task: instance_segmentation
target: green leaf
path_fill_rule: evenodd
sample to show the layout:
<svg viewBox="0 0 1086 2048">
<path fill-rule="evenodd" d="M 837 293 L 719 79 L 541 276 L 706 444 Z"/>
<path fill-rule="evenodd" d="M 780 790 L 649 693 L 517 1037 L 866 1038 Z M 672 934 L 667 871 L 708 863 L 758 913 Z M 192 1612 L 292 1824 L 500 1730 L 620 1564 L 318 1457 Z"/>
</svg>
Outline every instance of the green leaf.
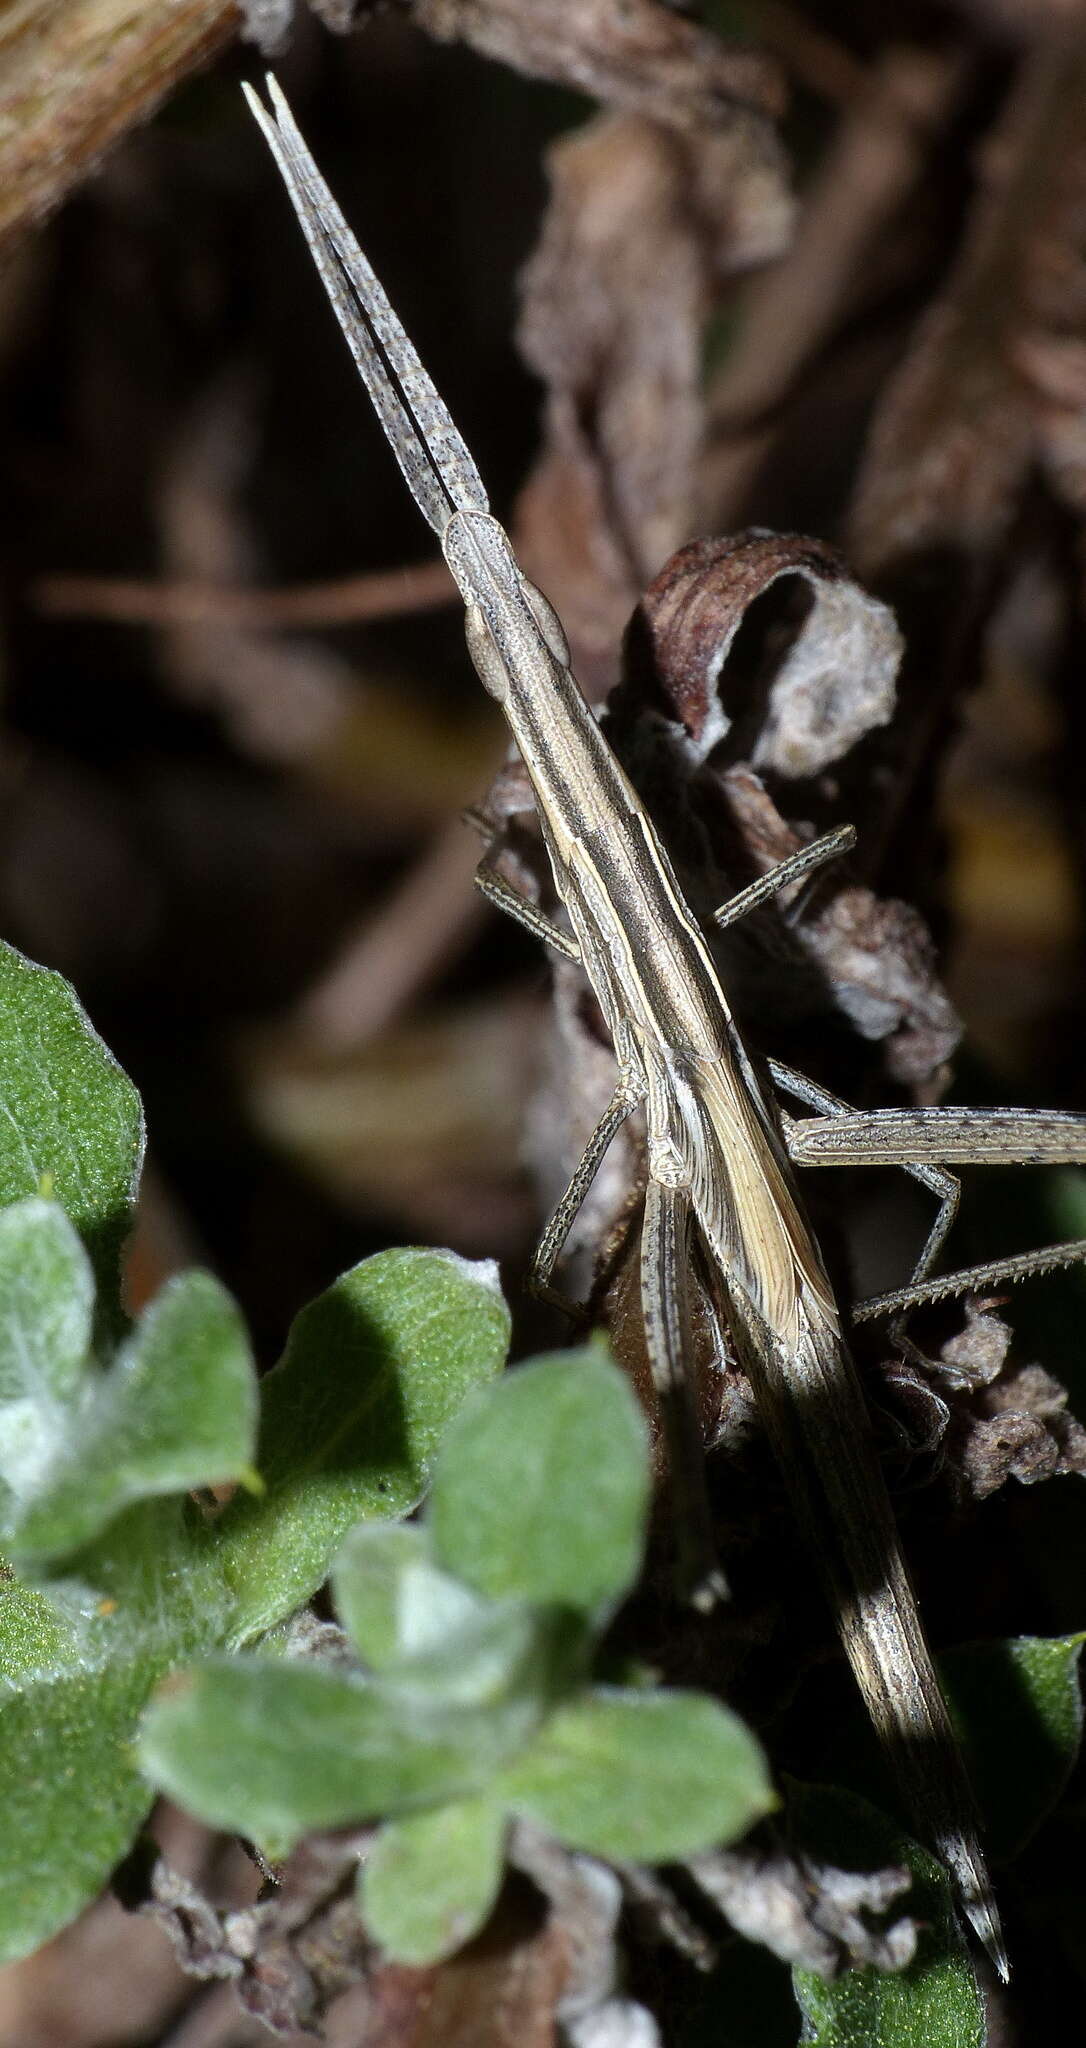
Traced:
<svg viewBox="0 0 1086 2048">
<path fill-rule="evenodd" d="M 479 1930 L 492 1910 L 502 1880 L 506 1823 L 502 1808 L 480 1799 L 455 1802 L 385 1826 L 370 1850 L 359 1877 L 359 1905 L 368 1930 L 392 1959 L 415 1967 L 435 1963 L 457 1950 Z"/>
<path fill-rule="evenodd" d="M 38 1946 L 100 1890 L 148 1809 L 150 1793 L 136 1771 L 133 1744 L 138 1713 L 164 1669 L 221 1637 L 227 1614 L 225 1587 L 204 1542 L 205 1526 L 192 1504 L 163 1498 L 123 1508 L 133 1495 L 202 1481 L 238 1467 L 251 1439 L 255 1390 L 248 1352 L 234 1308 L 214 1282 L 194 1274 L 166 1289 L 108 1373 L 86 1357 L 91 1290 L 89 1265 L 71 1225 L 57 1207 L 33 1199 L 0 1214 L 0 1339 L 5 1425 L 15 1410 L 19 1428 L 4 1432 L 7 1468 L 6 1511 L 16 1541 L 65 1554 L 64 1578 L 50 1578 L 48 1597 L 10 1580 L 0 1587 L 0 1810 L 4 1815 L 4 1854 L 0 1861 L 0 1955 L 8 1960 Z M 73 1546 L 108 1522 L 93 1545 Z"/>
<path fill-rule="evenodd" d="M 46 1495 L 25 1429 L 15 1474 L 28 1485 L 20 1505 L 26 1540 L 65 1552 L 52 1562 L 47 1598 L 9 1587 L 0 1651 L 0 1808 L 6 1815 L 0 1938 L 10 1956 L 40 1944 L 98 1891 L 131 1838 L 150 1796 L 136 1769 L 136 1723 L 154 1683 L 177 1666 L 280 1621 L 320 1579 L 347 1523 L 363 1511 L 392 1515 L 422 1487 L 438 1433 L 461 1394 L 499 1366 L 507 1335 L 507 1312 L 485 1275 L 441 1254 L 390 1254 L 370 1263 L 314 1308 L 309 1336 L 272 1380 L 271 1419 L 264 1433 L 278 1487 L 274 1503 L 232 1506 L 216 1520 L 175 1491 L 248 1470 L 254 1396 L 247 1350 L 234 1310 L 212 1280 L 189 1274 L 163 1291 L 108 1371 L 82 1356 L 88 1291 L 85 1258 L 56 1210 L 31 1202 L 36 1254 L 13 1223 L 13 1266 L 0 1292 L 24 1323 L 0 1369 L 0 1393 L 11 1394 L 24 1342 L 35 1360 L 34 1396 L 79 1415 L 61 1447 L 54 1412 L 40 1467 L 53 1458 Z M 534 1637 L 510 1659 L 509 1698 L 446 1733 L 430 1721 L 407 1769 L 455 1787 L 474 1790 L 476 1755 L 484 1773 L 539 1724 L 547 1661 Z M 312 1373 L 318 1422 L 307 1429 L 305 1373 Z M 353 1290 L 370 1316 L 343 1317 Z M 369 1347 L 355 1345 L 361 1321 L 370 1335 Z M 370 1372 L 360 1390 L 353 1379 L 360 1363 Z M 417 1698 L 411 1729 L 426 1718 Z"/>
<path fill-rule="evenodd" d="M 251 1464 L 256 1399 L 246 1340 L 233 1306 L 210 1278 L 190 1274 L 167 1287 L 126 1342 L 119 1284 L 120 1253 L 138 1180 L 144 1135 L 139 1099 L 62 978 L 0 949 L 0 1380 L 0 1520 L 24 1569 L 47 1579 L 48 1595 L 0 1579 L 0 1805 L 6 1826 L 0 1872 L 0 1953 L 8 1959 L 35 1947 L 87 1903 L 129 1844 L 150 1796 L 135 1767 L 136 1718 L 156 1680 L 178 1664 L 227 1641 L 240 1643 L 293 1610 L 321 1579 L 342 1533 L 361 1513 L 394 1514 L 420 1495 L 442 1427 L 464 1393 L 501 1366 L 509 1319 L 492 1278 L 446 1255 L 391 1253 L 333 1290 L 296 1325 L 294 1350 L 271 1381 L 263 1441 L 279 1490 L 269 1513 L 230 1508 L 216 1523 L 180 1493 L 231 1476 L 255 1485 Z M 526 1697 L 512 1705 L 535 1726 L 539 1704 Z"/>
<path fill-rule="evenodd" d="M 340 1617 L 372 1666 L 392 1682 L 466 1704 L 480 1704 L 512 1690 L 528 1690 L 547 1700 L 586 1644 L 584 1630 L 566 1610 L 538 1609 L 519 1602 L 490 1603 L 430 1564 L 426 1534 L 418 1525 L 360 1525 L 349 1537 L 336 1562 L 332 1584 Z"/>
<path fill-rule="evenodd" d="M 58 1558 L 85 1544 L 132 1502 L 250 1475 L 257 1405 L 256 1381 L 246 1333 L 235 1304 L 217 1282 L 205 1273 L 191 1272 L 173 1279 L 152 1303 L 107 1373 L 87 1364 L 80 1384 L 67 1387 L 69 1399 L 24 1396 L 25 1407 L 36 1416 L 37 1482 L 16 1524 L 5 1536 L 14 1554 L 30 1559 Z M 8 1329 L 4 1259 L 0 1248 L 0 1331 Z M 0 1216 L 0 1247 L 5 1222 L 40 1204 L 30 1204 Z M 53 1233 L 56 1221 L 70 1230 L 59 1211 L 45 1209 Z"/>
<path fill-rule="evenodd" d="M 509 1804 L 570 1845 L 618 1861 L 660 1862 L 677 1859 L 735 1839 L 777 1804 L 760 1746 L 738 1718 L 706 1695 L 660 1690 L 637 1692 L 597 1688 L 585 1693 L 553 1715 L 531 1748 L 502 1774 L 501 1791 Z"/>
<path fill-rule="evenodd" d="M 153 1793 L 138 1771 L 135 1743 L 139 1715 L 159 1678 L 178 1664 L 215 1646 L 226 1635 L 232 1610 L 199 1510 L 189 1501 L 159 1500 L 138 1504 L 115 1519 L 98 1543 L 74 1555 L 68 1580 L 49 1580 L 48 1597 L 14 1581 L 0 1587 L 0 1811 L 4 1816 L 4 1846 L 0 1864 L 0 1954 L 11 1960 L 38 1947 L 95 1897 L 131 1843 Z"/>
<path fill-rule="evenodd" d="M 500 1371 L 508 1347 L 509 1318 L 491 1263 L 472 1264 L 445 1252 L 392 1250 L 364 1260 L 303 1311 L 292 1327 L 283 1358 L 262 1384 L 262 1417 L 256 1463 L 267 1485 L 263 1499 L 236 1502 L 224 1517 L 218 1534 L 239 1610 L 235 1640 L 245 1640 L 312 1595 L 321 1584 L 349 1527 L 364 1518 L 390 1518 L 411 1511 L 424 1491 L 439 1441 L 468 1393 Z"/>
<path fill-rule="evenodd" d="M 0 1540 L 8 1541 L 56 1459 L 70 1445 L 87 1363 L 92 1326 L 94 1290 L 90 1263 L 75 1231 L 59 1206 L 34 1197 L 0 1212 Z"/>
<path fill-rule="evenodd" d="M 942 1656 L 940 1666 L 972 1783 L 984 1820 L 985 1843 L 995 1861 L 1008 1861 L 1017 1856 L 1060 1797 L 1078 1754 L 1082 1734 L 1083 1708 L 1078 1669 L 1084 1633 L 1062 1638 L 1021 1638 L 963 1647 Z"/>
<path fill-rule="evenodd" d="M 336 1560 L 332 1576 L 334 1602 L 341 1621 L 366 1662 L 374 1669 L 383 1669 L 403 1657 L 438 1646 L 450 1633 L 483 1611 L 483 1602 L 459 1581 L 442 1572 L 431 1562 L 429 1532 L 417 1524 L 360 1524 L 350 1532 Z"/>
<path fill-rule="evenodd" d="M 171 1682 L 145 1714 L 140 1743 L 141 1763 L 151 1780 L 204 1820 L 276 1846 L 288 1846 L 308 1830 L 393 1815 L 480 1790 L 538 1717 L 532 1703 L 513 1700 L 507 1710 L 463 1708 L 318 1666 L 238 1657 L 213 1661 Z"/>
<path fill-rule="evenodd" d="M 0 1860 L 0 1962 L 11 1961 L 35 1949 L 96 1895 L 131 1842 L 152 1797 L 132 1766 L 131 1743 L 136 1716 L 161 1667 L 152 1657 L 120 1656 L 104 1664 L 88 1662 L 85 1639 L 37 1594 L 13 1582 L 0 1585 L 0 1805 L 4 1818 L 4 1852 Z"/>
<path fill-rule="evenodd" d="M 876 1809 L 836 1789 L 801 1787 L 790 1802 L 791 1817 L 806 1849 L 819 1859 L 848 1869 L 871 1870 L 899 1862 L 913 1871 L 914 1885 L 907 1904 L 922 1928 L 915 1959 L 905 1971 L 891 1976 L 871 1968 L 846 1972 L 830 1984 L 804 1970 L 794 1972 L 795 1988 L 805 2023 L 804 2040 L 812 2048 L 936 2048 L 983 2048 L 985 2032 L 982 2000 L 953 1909 L 949 1879 L 933 1858 Z"/>
<path fill-rule="evenodd" d="M 87 1246 L 108 1311 L 114 1312 L 119 1290 L 119 1259 L 138 1182 L 143 1150 L 143 1119 L 138 1093 L 92 1027 L 73 990 L 61 976 L 32 963 L 10 947 L 0 944 L 0 1087 L 4 1114 L 0 1119 L 0 1205 L 33 1195 L 45 1195 L 59 1202 Z"/>
<path fill-rule="evenodd" d="M 595 1347 L 543 1358 L 515 1371 L 465 1405 L 449 1431 L 438 1460 L 428 1512 L 437 1562 L 489 1597 L 563 1603 L 589 1614 L 618 1600 L 636 1578 L 641 1558 L 650 1486 L 647 1429 L 635 1397 L 624 1375 Z"/>
<path fill-rule="evenodd" d="M 485 1707 L 501 1711 L 514 1720 L 524 1741 L 548 1712 L 584 1675 L 590 1638 L 582 1620 L 564 1608 L 534 1608 L 523 1602 L 488 1603 L 411 1654 L 398 1657 L 385 1670 L 385 1684 L 391 1690 L 463 1707 Z"/>
<path fill-rule="evenodd" d="M 227 1635 L 233 1614 L 232 1596 L 220 1570 L 205 1511 L 190 1499 L 168 1498 L 137 1503 L 115 1518 L 99 1538 L 66 1558 L 60 1572 L 39 1581 L 49 1601 L 63 1617 L 89 1634 L 88 1661 L 98 1664 L 129 1655 L 152 1652 L 157 1662 L 156 1674 L 219 1646 Z"/>
</svg>

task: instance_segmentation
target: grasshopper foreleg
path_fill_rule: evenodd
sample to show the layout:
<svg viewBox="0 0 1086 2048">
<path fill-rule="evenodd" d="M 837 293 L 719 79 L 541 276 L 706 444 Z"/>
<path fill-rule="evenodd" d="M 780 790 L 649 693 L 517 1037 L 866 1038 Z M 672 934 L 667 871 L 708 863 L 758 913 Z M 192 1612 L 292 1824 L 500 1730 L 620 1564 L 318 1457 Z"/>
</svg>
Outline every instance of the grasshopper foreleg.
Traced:
<svg viewBox="0 0 1086 2048">
<path fill-rule="evenodd" d="M 550 947 L 577 964 L 581 962 L 580 950 L 573 935 L 562 930 L 541 910 L 520 892 L 495 868 L 484 859 L 474 874 L 475 885 L 492 904 Z"/>
<path fill-rule="evenodd" d="M 730 898 L 712 913 L 713 922 L 722 930 L 737 922 L 777 893 L 853 847 L 857 836 L 854 826 L 843 825 L 800 848 Z"/>
</svg>

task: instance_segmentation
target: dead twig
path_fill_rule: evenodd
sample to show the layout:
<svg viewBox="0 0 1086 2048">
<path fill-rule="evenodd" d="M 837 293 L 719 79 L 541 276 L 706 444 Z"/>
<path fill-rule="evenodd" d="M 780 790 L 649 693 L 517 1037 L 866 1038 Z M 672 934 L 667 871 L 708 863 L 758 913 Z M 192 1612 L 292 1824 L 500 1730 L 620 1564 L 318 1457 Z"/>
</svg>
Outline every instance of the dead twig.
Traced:
<svg viewBox="0 0 1086 2048">
<path fill-rule="evenodd" d="M 370 918 L 348 940 L 318 984 L 309 990 L 295 1013 L 295 1021 L 305 1043 L 329 1052 L 359 1047 L 389 1027 L 440 969 L 460 952 L 485 915 L 482 901 L 471 885 L 478 859 L 478 845 L 459 819 L 437 835 L 376 916 Z"/>
<path fill-rule="evenodd" d="M 748 286 L 740 332 L 707 396 L 709 440 L 703 467 L 702 498 L 706 530 L 726 531 L 741 520 L 749 489 L 772 443 L 777 413 L 804 367 L 831 333 L 861 276 L 865 259 L 921 176 L 932 136 L 946 119 L 962 83 L 961 62 L 917 50 L 891 50 L 873 69 L 864 98 L 852 102 L 805 204 L 787 257 Z"/>
<path fill-rule="evenodd" d="M 59 575 L 42 578 L 31 588 L 30 599 L 46 616 L 94 618 L 121 624 L 160 627 L 181 625 L 242 627 L 269 630 L 279 627 L 336 628 L 437 609 L 457 601 L 455 586 L 444 562 L 436 561 L 317 583 L 266 590 L 215 584 L 198 580 L 157 581 Z"/>
</svg>

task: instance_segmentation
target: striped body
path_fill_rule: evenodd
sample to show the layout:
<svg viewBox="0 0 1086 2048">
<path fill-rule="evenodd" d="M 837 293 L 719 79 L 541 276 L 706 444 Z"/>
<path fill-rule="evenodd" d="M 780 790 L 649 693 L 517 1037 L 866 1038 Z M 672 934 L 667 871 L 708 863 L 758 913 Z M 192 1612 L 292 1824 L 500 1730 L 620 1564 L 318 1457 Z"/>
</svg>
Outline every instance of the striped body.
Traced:
<svg viewBox="0 0 1086 2048">
<path fill-rule="evenodd" d="M 274 81 L 269 81 L 275 117 L 248 96 L 281 171 L 338 318 L 412 494 L 438 537 L 465 602 L 468 646 L 482 682 L 502 706 L 532 782 L 557 889 L 576 939 L 576 948 L 611 1033 L 622 1083 L 609 1133 L 635 1101 L 645 1104 L 649 1152 L 641 1288 L 649 1347 L 676 1351 L 688 1210 L 721 1277 L 740 1351 L 806 1540 L 823 1570 L 845 1648 L 879 1733 L 891 1752 L 923 1829 L 954 1875 L 965 1910 L 1002 1972 L 1006 1971 L 997 1914 L 978 1844 L 970 1793 L 917 1611 L 854 1367 L 843 1342 L 830 1286 L 794 1182 L 781 1132 L 741 1042 L 708 948 L 649 819 L 575 682 L 561 625 L 548 603 L 523 577 L 463 442 L 315 166 Z"/>
</svg>

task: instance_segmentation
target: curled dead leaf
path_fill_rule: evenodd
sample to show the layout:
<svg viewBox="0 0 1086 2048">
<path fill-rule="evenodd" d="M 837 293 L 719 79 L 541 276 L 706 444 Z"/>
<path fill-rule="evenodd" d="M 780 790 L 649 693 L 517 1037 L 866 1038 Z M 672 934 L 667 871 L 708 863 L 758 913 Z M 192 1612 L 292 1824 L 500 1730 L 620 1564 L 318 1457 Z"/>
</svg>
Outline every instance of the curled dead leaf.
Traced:
<svg viewBox="0 0 1086 2048">
<path fill-rule="evenodd" d="M 734 537 L 695 541 L 674 555 L 641 599 L 635 627 L 644 637 L 652 668 L 670 706 L 689 734 L 696 760 L 702 760 L 742 722 L 746 732 L 756 720 L 749 757 L 755 767 L 794 779 L 818 774 L 891 716 L 902 640 L 891 611 L 857 584 L 833 549 L 815 540 L 754 530 Z M 809 606 L 774 673 L 763 706 L 727 706 L 721 688 L 724 665 L 750 607 L 782 578 L 798 577 L 809 595 Z"/>
</svg>

